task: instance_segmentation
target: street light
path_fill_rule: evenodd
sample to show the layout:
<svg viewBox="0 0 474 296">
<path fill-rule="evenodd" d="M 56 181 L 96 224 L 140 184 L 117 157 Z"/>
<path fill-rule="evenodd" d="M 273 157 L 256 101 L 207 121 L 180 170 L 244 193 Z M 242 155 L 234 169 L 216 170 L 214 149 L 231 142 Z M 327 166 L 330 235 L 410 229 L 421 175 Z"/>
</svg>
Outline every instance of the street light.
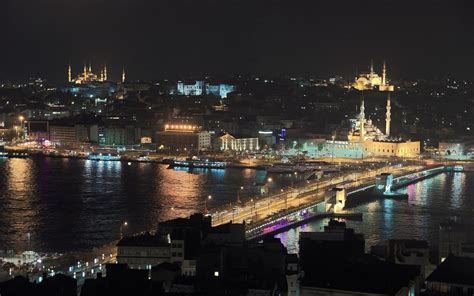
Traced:
<svg viewBox="0 0 474 296">
<path fill-rule="evenodd" d="M 120 227 L 120 239 L 124 238 L 123 237 L 123 227 L 127 227 L 128 226 L 128 222 L 126 221 L 122 223 Z"/>
<path fill-rule="evenodd" d="M 24 118 L 25 120 L 24 116 L 20 115 L 18 118 L 20 122 L 20 127 L 23 131 L 24 129 L 23 124 Z"/>
<path fill-rule="evenodd" d="M 207 200 L 211 200 L 212 199 L 212 195 L 208 195 L 207 199 L 205 199 L 205 205 L 204 212 L 206 215 L 208 211 L 207 206 Z"/>
<path fill-rule="evenodd" d="M 237 191 L 237 203 L 240 203 L 240 192 L 245 188 L 242 186 L 240 186 L 240 190 Z"/>
</svg>

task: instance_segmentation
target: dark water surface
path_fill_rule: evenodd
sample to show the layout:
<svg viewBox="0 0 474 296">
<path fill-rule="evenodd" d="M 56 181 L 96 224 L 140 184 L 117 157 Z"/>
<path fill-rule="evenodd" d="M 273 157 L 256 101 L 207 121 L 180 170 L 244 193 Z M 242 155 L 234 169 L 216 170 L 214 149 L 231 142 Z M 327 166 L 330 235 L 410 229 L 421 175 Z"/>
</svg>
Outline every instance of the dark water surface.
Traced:
<svg viewBox="0 0 474 296">
<path fill-rule="evenodd" d="M 243 195 L 257 194 L 258 190 L 254 183 L 263 181 L 266 173 L 249 169 L 205 170 L 188 171 L 167 169 L 167 166 L 153 163 L 143 163 L 109 162 L 84 160 L 47 158 L 15 159 L 0 158 L 0 248 L 29 249 L 40 251 L 63 251 L 88 249 L 109 243 L 119 237 L 121 224 L 127 220 L 130 229 L 123 229 L 131 233 L 151 229 L 161 221 L 180 216 L 186 216 L 203 209 L 205 197 L 213 195 L 207 206 L 211 207 L 236 200 L 236 192 L 244 185 Z M 28 244 L 28 233 L 30 233 L 30 241 Z"/>
</svg>

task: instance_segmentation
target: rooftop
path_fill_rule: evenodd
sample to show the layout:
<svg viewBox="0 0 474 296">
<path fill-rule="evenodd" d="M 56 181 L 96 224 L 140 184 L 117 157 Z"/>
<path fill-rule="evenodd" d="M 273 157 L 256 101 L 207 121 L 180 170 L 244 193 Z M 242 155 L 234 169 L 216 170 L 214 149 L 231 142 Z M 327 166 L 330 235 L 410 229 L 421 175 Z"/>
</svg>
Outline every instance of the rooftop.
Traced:
<svg viewBox="0 0 474 296">
<path fill-rule="evenodd" d="M 446 260 L 441 263 L 426 280 L 428 282 L 437 282 L 457 284 L 474 286 L 474 258 L 466 257 L 449 256 Z"/>
<path fill-rule="evenodd" d="M 159 235 L 153 235 L 149 233 L 145 233 L 147 234 L 126 237 L 122 238 L 118 243 L 117 246 L 165 246 L 163 247 L 169 246 L 169 244 L 168 240 Z"/>
<path fill-rule="evenodd" d="M 395 295 L 402 288 L 408 286 L 410 281 L 414 279 L 420 272 L 419 266 L 405 265 L 399 265 L 376 260 L 371 262 L 350 262 L 348 261 L 341 265 L 337 266 L 326 266 L 322 271 L 314 273 L 312 277 L 306 276 L 302 279 L 302 286 L 318 287 L 324 289 L 332 289 L 356 292 L 360 292 Z"/>
</svg>

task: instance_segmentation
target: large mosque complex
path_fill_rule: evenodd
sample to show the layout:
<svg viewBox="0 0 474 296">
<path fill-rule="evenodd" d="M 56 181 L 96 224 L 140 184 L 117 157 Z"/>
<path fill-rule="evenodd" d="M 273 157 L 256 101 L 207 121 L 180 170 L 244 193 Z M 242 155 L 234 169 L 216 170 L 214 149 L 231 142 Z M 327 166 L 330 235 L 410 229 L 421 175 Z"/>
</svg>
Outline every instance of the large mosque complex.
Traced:
<svg viewBox="0 0 474 296">
<path fill-rule="evenodd" d="M 389 84 L 387 78 L 387 69 L 385 61 L 383 64 L 382 76 L 380 77 L 374 70 L 373 62 L 371 62 L 370 71 L 369 73 L 362 73 L 357 76 L 354 83 L 353 82 L 352 87 L 358 90 L 369 90 L 390 91 L 394 91 L 394 86 Z"/>
<path fill-rule="evenodd" d="M 90 62 L 88 68 L 85 62 L 84 64 L 83 71 L 83 72 L 78 74 L 76 78 L 73 78 L 71 65 L 69 63 L 67 75 L 69 84 L 70 83 L 79 84 L 85 84 L 93 82 L 105 82 L 109 81 L 108 79 L 107 70 L 107 66 L 104 62 L 104 64 L 100 70 L 100 74 L 98 75 L 93 72 L 91 63 Z M 123 68 L 122 75 L 122 83 L 126 82 L 125 81 L 125 71 Z"/>
<path fill-rule="evenodd" d="M 398 157 L 409 158 L 418 157 L 420 153 L 420 142 L 416 141 L 404 140 L 391 136 L 391 103 L 390 92 L 387 96 L 385 126 L 384 132 L 374 125 L 371 119 L 366 119 L 364 99 L 361 99 L 360 112 L 354 119 L 350 120 L 351 124 L 351 128 L 347 135 L 347 140 L 336 140 L 334 135 L 331 140 L 318 139 L 307 141 L 303 145 L 302 151 L 307 151 L 309 157 L 330 157 L 353 158 L 380 157 Z"/>
</svg>

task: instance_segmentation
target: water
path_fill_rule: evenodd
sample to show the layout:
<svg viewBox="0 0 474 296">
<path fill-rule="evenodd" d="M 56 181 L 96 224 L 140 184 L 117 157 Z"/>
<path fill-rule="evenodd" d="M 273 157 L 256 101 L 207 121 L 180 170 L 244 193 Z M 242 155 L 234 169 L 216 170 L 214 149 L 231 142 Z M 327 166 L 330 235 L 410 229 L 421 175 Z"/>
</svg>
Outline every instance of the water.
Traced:
<svg viewBox="0 0 474 296">
<path fill-rule="evenodd" d="M 437 245 L 438 237 L 439 223 L 454 216 L 465 216 L 470 217 L 474 212 L 474 173 L 444 173 L 408 186 L 397 191 L 409 194 L 408 199 L 379 199 L 365 202 L 353 207 L 354 211 L 363 213 L 363 221 L 346 221 L 348 227 L 353 228 L 358 232 L 364 234 L 366 241 L 366 247 L 383 243 L 390 238 L 403 239 L 418 239 L 427 240 L 433 248 Z M 328 220 L 318 220 L 277 235 L 290 252 L 298 252 L 299 231 L 321 231 Z"/>
<path fill-rule="evenodd" d="M 144 163 L 106 162 L 83 160 L 44 158 L 22 159 L 0 159 L 0 249 L 10 248 L 18 250 L 32 249 L 37 251 L 60 252 L 74 250 L 86 250 L 109 243 L 119 237 L 121 224 L 126 220 L 128 224 L 123 233 L 132 233 L 155 228 L 160 221 L 191 214 L 203 210 L 206 196 L 213 195 L 208 204 L 209 208 L 236 200 L 237 191 L 244 185 L 242 197 L 258 194 L 258 187 L 253 184 L 263 182 L 267 174 L 263 171 L 233 169 L 221 170 L 169 170 L 166 165 Z M 365 234 L 367 246 L 379 243 L 390 238 L 409 238 L 426 239 L 434 243 L 437 239 L 439 222 L 455 214 L 473 214 L 474 203 L 469 192 L 474 192 L 474 173 L 451 173 L 439 175 L 409 186 L 401 191 L 409 193 L 409 200 L 377 200 L 360 204 L 353 209 L 364 214 L 363 222 L 349 221 L 347 225 Z M 327 221 L 315 221 L 296 229 L 279 235 L 292 253 L 297 251 L 298 231 L 319 231 Z M 274 181 L 271 186 L 277 187 L 292 182 L 284 177 L 273 177 Z"/>
<path fill-rule="evenodd" d="M 254 183 L 263 181 L 266 175 L 265 171 L 231 169 L 225 170 L 196 170 L 192 171 L 167 169 L 167 166 L 153 163 L 133 163 L 129 166 L 124 162 L 104 162 L 85 160 L 45 158 L 19 159 L 0 158 L 0 249 L 10 248 L 18 250 L 32 249 L 38 251 L 55 251 L 86 250 L 109 243 L 120 236 L 120 225 L 125 221 L 129 222 L 124 232 L 132 233 L 154 228 L 161 221 L 203 211 L 204 201 L 209 194 L 213 197 L 208 203 L 209 208 L 235 200 L 237 191 L 244 185 L 242 196 L 257 194 L 258 190 Z"/>
</svg>

